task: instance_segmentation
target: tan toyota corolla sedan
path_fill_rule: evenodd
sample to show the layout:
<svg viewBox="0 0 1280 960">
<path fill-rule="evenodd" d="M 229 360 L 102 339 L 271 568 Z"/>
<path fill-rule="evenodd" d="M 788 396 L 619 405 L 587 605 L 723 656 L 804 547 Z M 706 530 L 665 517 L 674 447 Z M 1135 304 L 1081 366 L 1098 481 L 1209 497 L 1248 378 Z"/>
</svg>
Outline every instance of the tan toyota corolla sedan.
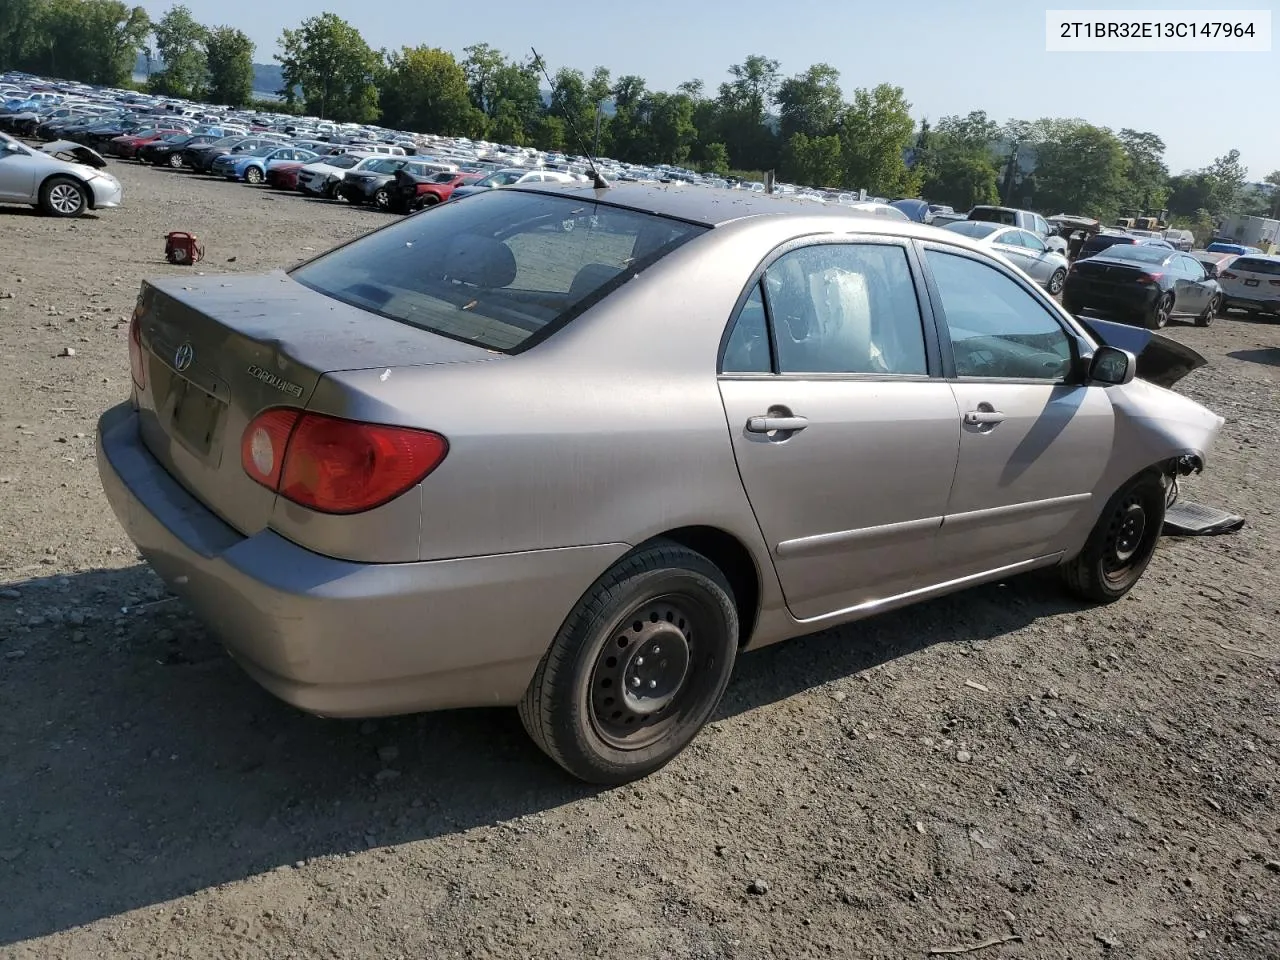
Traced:
<svg viewBox="0 0 1280 960">
<path fill-rule="evenodd" d="M 1056 565 L 1072 592 L 1102 603 L 1122 597 L 1140 577 L 1156 547 L 1171 481 L 1201 465 L 1222 418 L 1137 374 L 1159 337 L 1072 318 L 1008 262 L 953 233 L 779 198 L 697 188 L 508 187 L 428 209 L 282 273 L 145 282 L 131 326 L 132 397 L 101 417 L 98 454 L 104 488 L 121 522 L 158 573 L 210 623 L 248 674 L 286 701 L 323 716 L 367 716 L 476 705 L 516 705 L 534 742 L 575 776 L 619 783 L 654 771 L 689 743 L 719 703 L 739 652 L 1022 571 Z"/>
</svg>

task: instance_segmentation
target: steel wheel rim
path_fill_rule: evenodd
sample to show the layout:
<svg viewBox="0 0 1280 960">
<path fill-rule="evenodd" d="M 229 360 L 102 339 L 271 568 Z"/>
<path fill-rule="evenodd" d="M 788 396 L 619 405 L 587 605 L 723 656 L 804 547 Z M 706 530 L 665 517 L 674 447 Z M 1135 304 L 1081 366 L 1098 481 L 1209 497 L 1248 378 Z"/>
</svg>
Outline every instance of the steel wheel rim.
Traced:
<svg viewBox="0 0 1280 960">
<path fill-rule="evenodd" d="M 1148 518 L 1140 496 L 1136 492 L 1130 494 L 1117 506 L 1109 520 L 1103 555 L 1103 570 L 1105 578 L 1112 584 L 1122 583 L 1129 578 L 1134 568 L 1143 558 L 1149 539 Z"/>
<path fill-rule="evenodd" d="M 69 214 L 78 212 L 84 203 L 79 190 L 70 184 L 55 184 L 50 192 L 49 200 L 54 209 L 60 213 Z"/>
<path fill-rule="evenodd" d="M 715 654 L 707 639 L 714 635 L 713 621 L 703 603 L 684 595 L 665 594 L 639 603 L 613 625 L 595 659 L 588 692 L 588 711 L 594 732 L 611 748 L 628 751 L 644 749 L 663 739 L 698 704 L 714 676 Z"/>
<path fill-rule="evenodd" d="M 1059 294 L 1064 286 L 1066 273 L 1060 268 L 1050 277 L 1050 292 L 1055 295 Z"/>
</svg>

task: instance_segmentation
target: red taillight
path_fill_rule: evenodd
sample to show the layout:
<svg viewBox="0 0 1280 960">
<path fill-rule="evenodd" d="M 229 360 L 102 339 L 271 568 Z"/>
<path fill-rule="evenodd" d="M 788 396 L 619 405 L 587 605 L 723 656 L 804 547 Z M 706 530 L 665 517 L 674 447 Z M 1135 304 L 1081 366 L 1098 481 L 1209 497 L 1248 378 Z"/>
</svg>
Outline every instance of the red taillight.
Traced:
<svg viewBox="0 0 1280 960">
<path fill-rule="evenodd" d="M 1238 279 L 1237 275 L 1228 271 L 1219 274 L 1219 279 L 1232 280 Z"/>
<path fill-rule="evenodd" d="M 129 332 L 129 354 L 132 379 L 139 389 L 145 388 L 146 380 L 146 367 L 141 338 L 141 328 L 140 319 L 142 311 L 141 304 L 135 310 L 130 321 Z"/>
<path fill-rule="evenodd" d="M 251 478 L 294 502 L 320 512 L 335 514 L 357 513 L 385 504 L 416 485 L 441 463 L 449 449 L 445 437 L 430 431 L 353 421 L 286 408 L 265 411 L 249 424 L 242 438 L 242 466 Z"/>
<path fill-rule="evenodd" d="M 1137 278 L 1137 283 L 1144 285 L 1150 285 L 1157 284 L 1162 279 L 1163 275 L 1162 273 L 1149 273 L 1140 275 Z"/>
</svg>

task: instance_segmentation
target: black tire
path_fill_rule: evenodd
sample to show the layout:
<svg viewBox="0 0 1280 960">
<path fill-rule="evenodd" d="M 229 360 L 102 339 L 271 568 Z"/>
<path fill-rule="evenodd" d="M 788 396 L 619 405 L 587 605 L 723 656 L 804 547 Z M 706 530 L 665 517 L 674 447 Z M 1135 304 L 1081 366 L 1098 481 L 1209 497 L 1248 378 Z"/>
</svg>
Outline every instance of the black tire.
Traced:
<svg viewBox="0 0 1280 960">
<path fill-rule="evenodd" d="M 39 192 L 39 205 L 43 213 L 50 216 L 64 218 L 73 218 L 81 216 L 87 210 L 89 205 L 87 189 L 82 183 L 72 177 L 62 176 L 53 176 L 44 181 Z"/>
<path fill-rule="evenodd" d="M 1167 292 L 1159 296 L 1144 318 L 1144 325 L 1149 329 L 1164 329 L 1168 324 L 1174 304 L 1173 294 Z"/>
<path fill-rule="evenodd" d="M 421 201 L 421 207 L 433 207 L 441 202 L 439 196 L 432 194 L 426 194 Z"/>
<path fill-rule="evenodd" d="M 718 706 L 730 677 L 737 652 L 739 623 L 731 588 L 721 571 L 702 555 L 670 541 L 659 541 L 629 553 L 591 586 L 569 615 L 538 667 L 518 708 L 522 723 L 535 744 L 573 776 L 588 782 L 613 786 L 641 778 L 664 766 L 690 743 Z"/>
<path fill-rule="evenodd" d="M 1204 327 L 1210 326 L 1214 318 L 1220 315 L 1220 297 L 1216 294 L 1211 297 L 1205 309 L 1197 317 L 1195 322 L 1197 326 Z"/>
<path fill-rule="evenodd" d="M 1061 293 L 1064 285 L 1067 272 L 1066 268 L 1058 268 L 1051 276 L 1049 280 L 1047 289 L 1051 295 L 1056 296 Z"/>
<path fill-rule="evenodd" d="M 374 192 L 372 199 L 373 204 L 380 210 L 388 210 L 390 205 L 391 198 L 389 192 L 384 188 L 380 188 Z"/>
<path fill-rule="evenodd" d="M 1154 472 L 1147 472 L 1126 483 L 1106 504 L 1081 553 L 1060 567 L 1062 578 L 1069 592 L 1082 599 L 1100 603 L 1114 602 L 1129 592 L 1141 577 L 1153 556 L 1160 537 L 1166 510 L 1166 490 L 1162 477 Z"/>
</svg>

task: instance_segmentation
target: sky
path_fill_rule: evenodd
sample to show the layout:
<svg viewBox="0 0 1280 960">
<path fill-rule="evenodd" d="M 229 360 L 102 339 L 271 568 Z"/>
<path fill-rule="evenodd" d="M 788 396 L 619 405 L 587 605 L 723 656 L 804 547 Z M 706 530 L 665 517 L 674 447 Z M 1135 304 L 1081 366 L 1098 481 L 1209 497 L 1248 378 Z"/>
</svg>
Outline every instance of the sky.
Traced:
<svg viewBox="0 0 1280 960">
<path fill-rule="evenodd" d="M 354 24 L 373 48 L 426 44 L 461 54 L 465 46 L 484 41 L 519 59 L 534 45 L 553 71 L 563 66 L 589 71 L 597 64 L 607 66 L 615 77 L 631 73 L 644 77 L 651 89 L 670 90 L 685 79 L 700 78 L 712 96 L 731 65 L 756 52 L 778 60 L 783 77 L 798 73 L 818 61 L 838 68 L 845 92 L 886 82 L 903 87 L 917 120 L 983 109 L 999 123 L 1011 118 L 1075 117 L 1116 130 L 1126 127 L 1157 133 L 1167 144 L 1166 159 L 1172 173 L 1205 166 L 1234 147 L 1255 181 L 1280 167 L 1280 126 L 1276 92 L 1280 87 L 1280 46 L 1258 53 L 1046 53 L 1046 9 L 1185 10 L 1224 8 L 1268 10 L 1280 29 L 1280 0 L 1131 0 L 1127 2 L 1046 0 L 820 0 L 628 3 L 574 0 L 544 4 L 521 0 L 487 0 L 478 8 L 391 0 L 373 4 L 360 0 L 184 0 L 198 20 L 211 25 L 227 24 L 244 30 L 257 44 L 256 62 L 271 62 L 282 29 L 327 10 Z M 141 0 L 156 18 L 170 6 L 170 0 Z"/>
</svg>

